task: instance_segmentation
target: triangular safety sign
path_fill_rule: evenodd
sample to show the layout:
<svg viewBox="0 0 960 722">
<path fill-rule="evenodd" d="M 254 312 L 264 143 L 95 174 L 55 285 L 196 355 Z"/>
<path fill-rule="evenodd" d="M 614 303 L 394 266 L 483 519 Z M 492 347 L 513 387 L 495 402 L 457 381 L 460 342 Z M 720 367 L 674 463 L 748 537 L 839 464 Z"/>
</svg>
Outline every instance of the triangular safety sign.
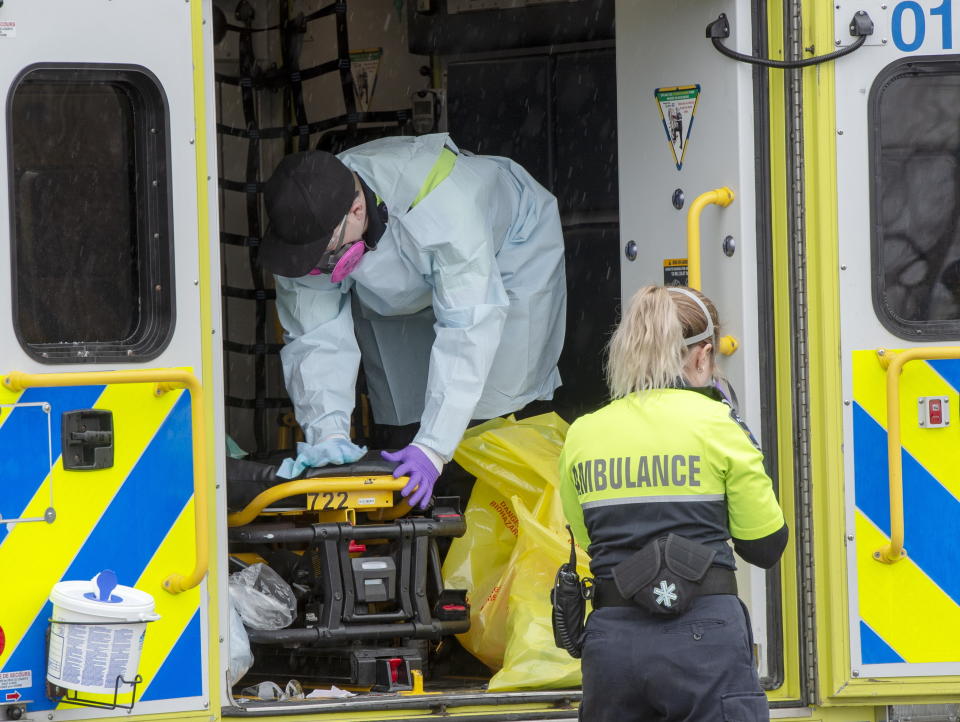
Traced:
<svg viewBox="0 0 960 722">
<path fill-rule="evenodd" d="M 688 144 L 701 88 L 700 84 L 692 85 L 657 88 L 655 94 L 663 125 L 677 170 L 681 170 Z"/>
<path fill-rule="evenodd" d="M 369 111 L 376 85 L 377 76 L 382 53 L 382 48 L 350 51 L 351 71 L 353 78 L 353 86 L 357 109 L 360 113 Z"/>
</svg>

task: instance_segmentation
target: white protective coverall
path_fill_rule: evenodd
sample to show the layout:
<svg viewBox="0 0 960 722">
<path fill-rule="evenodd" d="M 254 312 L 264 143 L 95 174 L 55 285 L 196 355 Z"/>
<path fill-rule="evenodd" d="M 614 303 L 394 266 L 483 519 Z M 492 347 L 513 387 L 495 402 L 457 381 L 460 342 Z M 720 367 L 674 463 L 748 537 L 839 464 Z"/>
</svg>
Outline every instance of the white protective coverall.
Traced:
<svg viewBox="0 0 960 722">
<path fill-rule="evenodd" d="M 390 213 L 386 229 L 375 250 L 368 251 L 353 274 L 335 285 L 328 274 L 276 279 L 278 316 L 287 333 L 281 356 L 287 388 L 309 445 L 336 434 L 349 435 L 361 349 L 375 421 L 384 424 L 399 425 L 422 422 L 414 441 L 449 461 L 470 420 L 492 418 L 518 410 L 535 399 L 550 399 L 561 380 L 556 366 L 565 332 L 566 297 L 563 238 L 556 200 L 520 166 L 506 158 L 459 153 L 449 175 L 411 207 L 444 147 L 459 152 L 445 133 L 424 136 L 387 138 L 364 144 L 337 156 L 381 198 Z"/>
</svg>

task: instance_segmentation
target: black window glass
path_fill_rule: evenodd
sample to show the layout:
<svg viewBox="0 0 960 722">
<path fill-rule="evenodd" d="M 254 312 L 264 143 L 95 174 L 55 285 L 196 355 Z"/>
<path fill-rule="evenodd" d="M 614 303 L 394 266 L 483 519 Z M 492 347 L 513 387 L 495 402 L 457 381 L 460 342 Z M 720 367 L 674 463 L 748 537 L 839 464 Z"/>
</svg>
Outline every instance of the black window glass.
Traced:
<svg viewBox="0 0 960 722">
<path fill-rule="evenodd" d="M 12 242 L 15 324 L 21 344 L 34 356 L 49 363 L 106 360 L 143 360 L 157 355 L 166 344 L 172 329 L 173 303 L 165 101 L 155 79 L 140 69 L 93 68 L 35 68 L 24 73 L 12 91 L 9 107 Z"/>
<path fill-rule="evenodd" d="M 461 148 L 476 153 L 509 157 L 521 165 L 543 185 L 550 189 L 551 148 L 548 129 L 549 63 L 545 56 L 452 63 L 448 69 L 448 124 L 452 136 Z"/>
<path fill-rule="evenodd" d="M 954 60 L 932 59 L 895 63 L 879 75 L 871 93 L 871 136 L 874 304 L 879 317 L 886 327 L 904 338 L 948 338 L 960 336 L 960 156 L 960 63 Z"/>
</svg>

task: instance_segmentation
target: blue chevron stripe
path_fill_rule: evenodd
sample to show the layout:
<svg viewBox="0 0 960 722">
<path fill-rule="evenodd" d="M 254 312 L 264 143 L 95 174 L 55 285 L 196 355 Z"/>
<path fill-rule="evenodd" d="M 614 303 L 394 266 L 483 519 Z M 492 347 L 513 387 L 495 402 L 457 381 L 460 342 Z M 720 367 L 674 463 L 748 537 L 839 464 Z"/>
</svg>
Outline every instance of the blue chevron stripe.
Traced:
<svg viewBox="0 0 960 722">
<path fill-rule="evenodd" d="M 861 654 L 861 660 L 863 664 L 905 663 L 904 659 L 898 654 L 861 619 L 860 624 Z"/>
<path fill-rule="evenodd" d="M 960 359 L 950 359 L 948 360 L 936 360 L 927 362 L 940 376 L 956 390 L 960 392 Z"/>
<path fill-rule="evenodd" d="M 141 697 L 142 701 L 160 700 L 199 696 L 202 694 L 201 634 L 200 613 L 198 609 L 152 681 L 148 681 L 149 685 Z"/>
<path fill-rule="evenodd" d="M 46 416 L 38 407 L 14 408 L 0 428 L 0 479 L 17 479 L 17 484 L 6 484 L 0 499 L 0 516 L 10 519 L 20 517 L 49 472 L 49 453 Z M 47 402 L 51 404 L 51 416 L 50 420 L 53 462 L 59 458 L 61 447 L 61 414 L 66 411 L 91 408 L 102 393 L 105 386 L 86 386 L 26 389 L 17 403 Z M 6 535 L 4 526 L 0 531 L 0 541 Z"/>
<path fill-rule="evenodd" d="M 960 602 L 960 545 L 943 542 L 944 535 L 930 530 L 942 530 L 946 532 L 960 528 L 960 502 L 907 451 L 902 450 L 905 547 L 910 558 L 956 603 Z M 857 507 L 882 531 L 890 536 L 889 494 L 886 451 L 887 433 L 858 403 L 854 403 L 855 498 Z"/>
<path fill-rule="evenodd" d="M 182 394 L 132 470 L 71 565 L 65 579 L 89 579 L 105 568 L 114 569 L 121 584 L 133 584 L 139 577 L 193 493 L 190 395 Z"/>
<path fill-rule="evenodd" d="M 65 573 L 63 580 L 90 579 L 101 570 L 109 568 L 115 571 L 121 584 L 132 585 L 139 578 L 193 493 L 190 400 L 189 394 L 182 394 Z M 45 670 L 45 635 L 52 609 L 48 602 L 34 621 L 5 665 L 5 671 L 35 669 L 32 688 L 20 690 L 24 697 L 38 701 L 46 699 L 44 674 L 37 674 L 37 670 Z"/>
</svg>

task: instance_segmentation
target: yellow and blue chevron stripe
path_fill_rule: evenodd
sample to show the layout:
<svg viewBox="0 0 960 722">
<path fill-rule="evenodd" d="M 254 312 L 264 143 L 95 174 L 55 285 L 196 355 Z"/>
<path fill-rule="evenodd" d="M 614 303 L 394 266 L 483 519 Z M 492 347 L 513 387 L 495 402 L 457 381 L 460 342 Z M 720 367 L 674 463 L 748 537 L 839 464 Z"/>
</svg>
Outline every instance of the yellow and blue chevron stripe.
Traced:
<svg viewBox="0 0 960 722">
<path fill-rule="evenodd" d="M 904 367 L 901 379 L 901 420 L 905 547 L 908 557 L 892 565 L 877 563 L 871 554 L 889 541 L 890 521 L 887 455 L 886 375 L 872 349 L 853 353 L 853 416 L 857 557 L 857 594 L 859 605 L 862 664 L 960 662 L 960 545 L 953 543 L 949 534 L 960 526 L 960 469 L 955 465 L 957 417 L 948 428 L 926 429 L 919 427 L 917 401 L 919 396 L 947 396 L 956 410 L 960 385 L 960 361 L 914 361 Z"/>
<path fill-rule="evenodd" d="M 201 696 L 203 689 L 200 589 L 173 596 L 162 590 L 161 579 L 190 565 L 195 551 L 190 396 L 183 390 L 155 396 L 153 383 L 29 389 L 19 394 L 0 389 L 0 404 L 6 405 L 0 415 L 0 471 L 3 481 L 0 508 L 2 518 L 41 517 L 49 504 L 52 483 L 55 523 L 33 522 L 0 527 L 0 579 L 4 580 L 0 601 L 0 624 L 7 642 L 0 654 L 0 672 L 31 672 L 32 686 L 16 689 L 37 710 L 54 707 L 45 692 L 45 636 L 51 611 L 48 595 L 58 581 L 89 579 L 105 568 L 114 569 L 121 583 L 142 589 L 154 597 L 161 620 L 148 626 L 141 657 L 138 701 Z M 114 415 L 114 465 L 109 469 L 79 472 L 64 470 L 59 454 L 62 412 L 87 408 L 107 409 Z M 37 402 L 49 403 L 53 464 L 51 469 L 46 415 L 40 407 L 20 405 Z"/>
</svg>

